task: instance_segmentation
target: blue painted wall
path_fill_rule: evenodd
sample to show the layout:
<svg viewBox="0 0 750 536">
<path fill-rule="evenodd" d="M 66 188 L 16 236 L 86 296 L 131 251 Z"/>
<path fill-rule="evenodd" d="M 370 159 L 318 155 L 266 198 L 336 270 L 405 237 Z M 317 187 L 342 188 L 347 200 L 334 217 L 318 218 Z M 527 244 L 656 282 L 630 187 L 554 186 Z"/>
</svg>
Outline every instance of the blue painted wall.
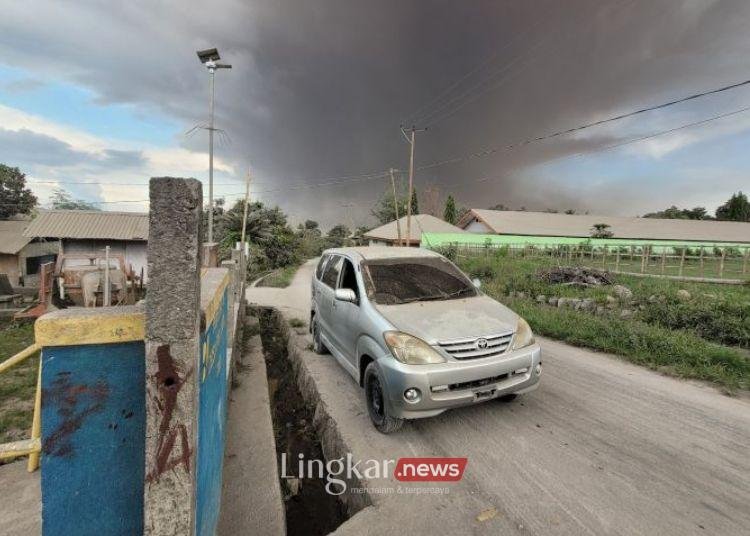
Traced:
<svg viewBox="0 0 750 536">
<path fill-rule="evenodd" d="M 196 513 L 196 533 L 200 536 L 212 536 L 215 532 L 219 516 L 222 482 L 222 475 L 228 395 L 227 375 L 228 309 L 228 293 L 226 287 L 217 313 L 201 335 L 200 383 L 199 400 L 197 466 Z"/>
<path fill-rule="evenodd" d="M 145 359 L 143 342 L 81 346 L 45 347 L 42 353 L 42 447 L 41 468 L 43 509 L 42 516 L 44 536 L 71 535 L 137 535 L 143 532 L 144 437 L 145 433 Z"/>
</svg>

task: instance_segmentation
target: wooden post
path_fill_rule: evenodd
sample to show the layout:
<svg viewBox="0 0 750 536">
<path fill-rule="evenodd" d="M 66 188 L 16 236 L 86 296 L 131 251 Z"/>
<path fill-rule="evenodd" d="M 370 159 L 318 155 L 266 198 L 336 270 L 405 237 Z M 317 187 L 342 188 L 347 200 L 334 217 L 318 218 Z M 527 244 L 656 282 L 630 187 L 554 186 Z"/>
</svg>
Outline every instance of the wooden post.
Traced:
<svg viewBox="0 0 750 536">
<path fill-rule="evenodd" d="M 646 259 L 647 246 L 643 245 L 641 249 L 641 273 L 645 273 L 645 267 L 647 262 Z"/>
<path fill-rule="evenodd" d="M 394 173 L 394 169 L 392 167 L 389 171 L 392 190 L 396 220 L 397 229 L 398 245 L 403 246 L 401 229 L 399 215 L 399 205 L 395 186 Z M 409 199 L 409 204 L 411 201 Z"/>
<path fill-rule="evenodd" d="M 704 247 L 700 246 L 699 260 L 700 264 L 700 270 L 701 278 L 705 277 L 704 266 Z"/>
<path fill-rule="evenodd" d="M 746 247 L 743 262 L 742 274 L 744 275 L 747 273 L 748 265 L 748 261 L 750 257 L 750 247 Z"/>
<path fill-rule="evenodd" d="M 686 252 L 686 248 L 684 246 L 682 249 L 680 262 L 679 271 L 679 276 L 682 277 L 683 275 L 685 259 Z"/>
<path fill-rule="evenodd" d="M 620 268 L 620 258 L 621 254 L 620 249 L 618 246 L 616 253 L 615 270 L 617 272 L 619 272 Z"/>
<path fill-rule="evenodd" d="M 723 278 L 724 266 L 726 254 L 726 248 L 722 248 L 719 266 L 719 278 Z"/>
<path fill-rule="evenodd" d="M 666 247 L 663 247 L 662 250 L 661 269 L 661 274 L 663 275 L 665 274 L 666 258 Z"/>
<path fill-rule="evenodd" d="M 602 263 L 605 268 L 606 268 L 607 256 L 608 248 L 605 244 L 603 247 L 603 259 Z"/>
</svg>

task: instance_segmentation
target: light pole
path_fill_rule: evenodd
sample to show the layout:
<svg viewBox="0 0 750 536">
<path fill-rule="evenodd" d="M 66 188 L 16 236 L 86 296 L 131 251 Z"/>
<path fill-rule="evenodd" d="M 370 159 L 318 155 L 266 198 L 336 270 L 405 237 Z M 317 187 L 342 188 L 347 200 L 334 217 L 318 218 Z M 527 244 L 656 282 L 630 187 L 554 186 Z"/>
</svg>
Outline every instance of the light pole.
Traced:
<svg viewBox="0 0 750 536">
<path fill-rule="evenodd" d="M 209 124 L 208 128 L 209 134 L 209 203 L 208 226 L 208 242 L 213 244 L 213 155 L 214 125 L 214 81 L 216 69 L 232 69 L 231 64 L 217 63 L 221 58 L 216 48 L 206 50 L 197 51 L 198 58 L 207 68 L 209 72 L 209 91 L 210 95 L 209 110 Z"/>
</svg>

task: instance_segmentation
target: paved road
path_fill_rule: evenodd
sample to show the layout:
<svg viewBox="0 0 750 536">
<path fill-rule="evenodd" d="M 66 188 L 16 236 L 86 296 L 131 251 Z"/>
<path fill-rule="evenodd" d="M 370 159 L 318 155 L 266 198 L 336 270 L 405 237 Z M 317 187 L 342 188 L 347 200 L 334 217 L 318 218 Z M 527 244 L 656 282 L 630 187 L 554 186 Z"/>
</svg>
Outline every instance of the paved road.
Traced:
<svg viewBox="0 0 750 536">
<path fill-rule="evenodd" d="M 385 437 L 370 427 L 360 389 L 330 357 L 305 354 L 323 399 L 355 459 L 382 459 L 403 456 L 466 456 L 469 461 L 464 479 L 442 496 L 373 495 L 374 506 L 360 512 L 338 529 L 341 534 L 400 532 L 415 534 L 714 534 L 748 534 L 750 523 L 750 403 L 747 398 L 730 398 L 707 386 L 666 377 L 611 357 L 541 338 L 545 371 L 540 389 L 511 404 L 492 402 L 448 412 L 436 418 L 411 422 L 400 433 Z M 304 264 L 288 289 L 248 289 L 249 301 L 277 306 L 289 317 L 308 318 L 309 283 L 314 263 Z M 369 486 L 393 486 L 399 483 L 389 478 L 369 480 Z"/>
</svg>

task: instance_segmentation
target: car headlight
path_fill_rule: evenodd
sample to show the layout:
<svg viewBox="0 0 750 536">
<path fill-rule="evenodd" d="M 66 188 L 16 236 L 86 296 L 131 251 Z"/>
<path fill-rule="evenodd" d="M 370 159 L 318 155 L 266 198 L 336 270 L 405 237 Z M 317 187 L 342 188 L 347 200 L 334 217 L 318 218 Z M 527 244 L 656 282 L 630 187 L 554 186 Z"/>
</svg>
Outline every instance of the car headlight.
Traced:
<svg viewBox="0 0 750 536">
<path fill-rule="evenodd" d="M 532 331 L 528 323 L 524 319 L 519 317 L 517 328 L 512 349 L 515 350 L 523 348 L 535 343 L 535 339 Z"/>
<path fill-rule="evenodd" d="M 413 365 L 442 363 L 447 360 L 424 341 L 409 334 L 397 331 L 388 331 L 384 333 L 384 339 L 394 357 L 400 362 Z"/>
</svg>

